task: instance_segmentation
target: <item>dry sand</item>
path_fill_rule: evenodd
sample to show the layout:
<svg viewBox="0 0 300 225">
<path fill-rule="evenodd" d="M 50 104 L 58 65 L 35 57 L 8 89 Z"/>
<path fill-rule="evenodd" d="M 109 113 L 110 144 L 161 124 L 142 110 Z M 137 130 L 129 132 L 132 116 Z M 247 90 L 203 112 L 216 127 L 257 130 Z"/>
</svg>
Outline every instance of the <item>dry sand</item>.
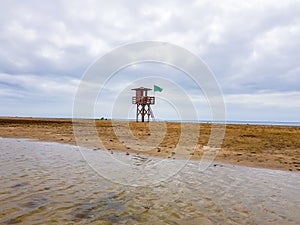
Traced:
<svg viewBox="0 0 300 225">
<path fill-rule="evenodd" d="M 226 131 L 221 150 L 218 153 L 215 161 L 220 162 L 257 167 L 275 169 L 294 171 L 300 171 L 300 127 L 288 126 L 252 125 L 229 125 L 226 125 Z M 0 120 L 0 136 L 8 138 L 27 138 L 41 141 L 56 142 L 77 145 L 73 132 L 72 120 L 67 119 L 48 119 L 26 118 L 5 118 L 3 116 Z M 123 152 L 127 154 L 141 154 L 159 157 L 164 157 L 181 158 L 176 153 L 172 153 L 178 142 L 181 132 L 181 124 L 171 122 L 165 123 L 159 122 L 151 123 L 157 131 L 156 135 L 162 137 L 162 142 L 157 146 L 149 151 L 143 152 L 134 150 L 123 143 L 117 137 L 114 132 L 114 128 L 117 128 L 121 134 L 125 136 L 128 131 L 126 127 L 127 122 L 117 121 L 113 123 L 110 121 L 95 121 L 97 131 L 106 149 L 113 152 L 116 151 Z M 196 150 L 190 153 L 191 160 L 200 160 L 206 145 L 207 145 L 211 130 L 211 124 L 197 124 L 189 123 L 192 133 L 194 126 L 200 126 L 201 130 Z M 150 135 L 149 127 L 149 123 L 142 123 L 130 122 L 129 124 L 131 131 L 137 139 L 144 140 Z M 95 140 L 89 138 L 89 128 L 94 121 L 82 120 L 77 121 L 78 127 L 82 127 L 84 132 L 82 146 L 96 149 Z M 166 126 L 166 133 L 162 133 L 160 127 Z M 137 140 L 136 145 L 141 144 Z M 144 147 L 140 146 L 141 150 Z"/>
</svg>

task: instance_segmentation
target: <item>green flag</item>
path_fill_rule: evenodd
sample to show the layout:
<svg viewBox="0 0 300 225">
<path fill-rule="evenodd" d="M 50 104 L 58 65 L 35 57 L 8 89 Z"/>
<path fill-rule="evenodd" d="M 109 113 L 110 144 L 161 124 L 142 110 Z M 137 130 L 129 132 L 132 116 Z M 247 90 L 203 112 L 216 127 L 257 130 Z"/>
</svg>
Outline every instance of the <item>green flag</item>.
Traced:
<svg viewBox="0 0 300 225">
<path fill-rule="evenodd" d="M 156 91 L 161 92 L 164 90 L 162 88 L 156 85 L 154 85 L 154 92 L 158 92 Z"/>
</svg>

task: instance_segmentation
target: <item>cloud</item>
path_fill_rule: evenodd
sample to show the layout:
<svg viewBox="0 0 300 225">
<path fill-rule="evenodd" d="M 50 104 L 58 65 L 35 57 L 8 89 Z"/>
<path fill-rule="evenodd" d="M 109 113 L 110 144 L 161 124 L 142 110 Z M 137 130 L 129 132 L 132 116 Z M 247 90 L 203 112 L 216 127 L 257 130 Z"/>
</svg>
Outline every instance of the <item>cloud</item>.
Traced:
<svg viewBox="0 0 300 225">
<path fill-rule="evenodd" d="M 297 108 L 299 111 L 300 109 L 300 91 L 298 92 L 267 92 L 251 94 L 228 95 L 224 96 L 225 100 L 228 104 L 243 105 L 246 107 L 257 108 L 264 108 L 264 107 L 276 109 L 274 108 L 280 108 L 284 109 L 289 110 Z M 289 99 L 292 101 L 287 101 L 285 100 Z"/>
<path fill-rule="evenodd" d="M 76 86 L 87 68 L 98 57 L 121 45 L 141 40 L 156 40 L 174 43 L 190 50 L 204 60 L 215 74 L 226 98 L 227 110 L 232 117 L 236 116 L 230 111 L 238 109 L 246 115 L 244 108 L 259 105 L 267 111 L 275 105 L 282 108 L 293 105 L 300 89 L 300 68 L 299 64 L 300 52 L 300 2 L 289 0 L 274 3 L 270 0 L 258 1 L 214 1 L 202 0 L 186 3 L 182 1 L 163 1 L 139 2 L 127 0 L 122 2 L 116 1 L 29 1 L 23 2 L 17 1 L 1 2 L 0 6 L 0 102 L 7 102 L 12 99 L 15 103 L 10 109 L 0 112 L 0 114 L 14 114 L 17 104 L 26 98 L 36 102 L 34 111 L 38 108 L 41 98 L 52 99 L 74 99 Z M 198 90 L 179 74 L 169 77 L 179 83 L 197 100 L 193 92 Z M 139 77 L 138 71 L 128 70 L 126 82 Z M 106 94 L 113 95 L 121 88 L 117 80 Z M 162 73 L 170 74 L 175 71 L 160 68 Z M 284 119 L 284 111 L 277 111 L 277 116 Z M 160 73 L 148 67 L 146 73 Z M 299 116 L 292 114 L 294 120 L 300 120 Z M 253 118 L 261 116 L 260 110 Z M 240 98 L 249 103 L 238 102 Z"/>
<path fill-rule="evenodd" d="M 0 73 L 0 86 L 1 88 L 0 97 L 8 97 L 21 99 L 42 99 L 47 100 L 47 99 L 60 97 L 65 98 L 71 100 L 72 95 L 76 92 L 80 80 L 70 77 L 53 77 L 55 76 L 45 77 L 41 78 L 41 77 L 34 75 L 14 75 Z"/>
<path fill-rule="evenodd" d="M 3 106 L 0 111 L 1 115 L 18 116 L 27 116 L 50 117 L 70 117 L 72 114 L 73 99 L 77 89 L 80 80 L 73 77 L 63 76 L 45 76 L 41 77 L 36 75 L 20 74 L 22 75 L 15 75 L 0 73 L 0 104 Z"/>
<path fill-rule="evenodd" d="M 277 121 L 299 121 L 298 116 L 300 109 L 300 91 L 296 92 L 292 91 L 293 92 L 268 92 L 249 94 L 237 94 L 225 95 L 224 97 L 227 108 L 228 118 L 235 118 L 235 120 L 246 120 L 243 118 L 247 118 L 247 120 L 254 120 Z"/>
</svg>

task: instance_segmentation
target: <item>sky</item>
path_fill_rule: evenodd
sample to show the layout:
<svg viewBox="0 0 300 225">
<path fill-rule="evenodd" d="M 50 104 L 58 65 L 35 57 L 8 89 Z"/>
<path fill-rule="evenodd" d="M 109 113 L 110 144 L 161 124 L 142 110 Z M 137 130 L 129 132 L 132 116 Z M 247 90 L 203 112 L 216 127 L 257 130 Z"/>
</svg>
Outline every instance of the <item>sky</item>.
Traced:
<svg viewBox="0 0 300 225">
<path fill-rule="evenodd" d="M 256 1 L 210 0 L 184 1 L 135 1 L 131 0 L 119 1 L 54 1 L 0 1 L 0 116 L 61 117 L 72 117 L 74 99 L 78 88 L 85 73 L 100 57 L 121 46 L 142 41 L 160 41 L 177 45 L 193 53 L 206 63 L 214 75 L 222 92 L 226 110 L 226 120 L 300 121 L 300 1 L 295 0 L 275 1 L 268 0 Z M 158 103 L 153 107 L 156 117 L 163 119 L 179 119 L 176 108 L 184 105 L 184 99 L 179 97 L 171 102 L 169 97 L 178 93 L 175 86 L 186 94 L 192 102 L 200 120 L 211 119 L 209 104 L 205 98 L 205 93 L 193 84 L 182 71 L 165 64 L 153 63 L 141 63 L 123 68 L 107 83 L 95 104 L 95 117 L 120 118 L 134 118 L 134 108 L 131 104 L 132 87 L 157 84 L 164 89 L 162 93 L 154 93 Z M 122 104 L 132 107 L 122 114 Z M 166 81 L 175 85 L 166 85 Z M 114 109 L 118 101 L 118 107 Z"/>
</svg>

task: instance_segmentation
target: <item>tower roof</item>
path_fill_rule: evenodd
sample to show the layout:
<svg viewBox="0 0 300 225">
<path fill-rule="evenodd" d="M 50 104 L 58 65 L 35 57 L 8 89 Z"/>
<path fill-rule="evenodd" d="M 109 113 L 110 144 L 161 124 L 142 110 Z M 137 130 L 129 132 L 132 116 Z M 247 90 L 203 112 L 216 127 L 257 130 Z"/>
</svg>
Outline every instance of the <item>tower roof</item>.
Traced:
<svg viewBox="0 0 300 225">
<path fill-rule="evenodd" d="M 150 88 L 141 87 L 137 88 L 130 89 L 133 90 L 143 90 L 148 91 L 153 89 Z"/>
</svg>

